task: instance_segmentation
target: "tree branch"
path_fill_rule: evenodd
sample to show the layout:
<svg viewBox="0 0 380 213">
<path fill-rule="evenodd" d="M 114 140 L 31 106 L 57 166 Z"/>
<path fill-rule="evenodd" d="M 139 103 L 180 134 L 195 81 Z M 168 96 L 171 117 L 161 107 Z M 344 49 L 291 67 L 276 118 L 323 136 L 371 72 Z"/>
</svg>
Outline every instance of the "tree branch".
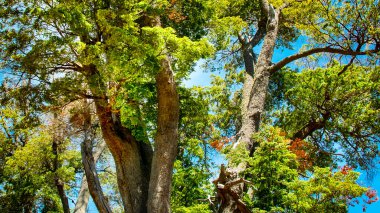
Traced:
<svg viewBox="0 0 380 213">
<path fill-rule="evenodd" d="M 273 73 L 279 70 L 288 64 L 298 59 L 317 53 L 324 53 L 322 52 L 329 53 L 335 53 L 345 55 L 350 55 L 354 56 L 370 54 L 379 52 L 380 51 L 380 47 L 376 47 L 375 49 L 366 51 L 359 51 L 347 50 L 339 49 L 331 47 L 323 47 L 319 48 L 316 48 L 299 53 L 293 55 L 285 58 L 279 62 L 273 65 L 269 68 L 271 73 Z"/>
<path fill-rule="evenodd" d="M 353 63 L 356 57 L 357 56 L 353 56 L 348 64 L 346 64 L 343 68 L 338 74 L 338 76 L 339 76 L 345 72 Z"/>
</svg>

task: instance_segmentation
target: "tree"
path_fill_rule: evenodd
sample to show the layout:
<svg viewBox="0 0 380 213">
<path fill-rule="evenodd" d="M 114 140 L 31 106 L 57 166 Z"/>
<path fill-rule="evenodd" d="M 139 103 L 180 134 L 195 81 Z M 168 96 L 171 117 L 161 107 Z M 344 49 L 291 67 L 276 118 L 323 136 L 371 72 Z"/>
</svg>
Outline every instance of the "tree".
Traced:
<svg viewBox="0 0 380 213">
<path fill-rule="evenodd" d="M 236 141 L 232 149 L 241 150 L 238 154 L 250 158 L 260 157 L 257 147 L 264 147 L 269 140 L 251 137 L 260 130 L 262 122 L 280 125 L 295 142 L 289 147 L 293 147 L 300 141 L 312 149 L 298 152 L 319 158 L 313 164 L 331 166 L 334 143 L 319 144 L 317 140 L 309 139 L 325 130 L 339 132 L 335 141 L 348 138 L 348 142 L 341 145 L 348 151 L 355 149 L 362 159 L 373 159 L 376 142 L 367 138 L 377 135 L 377 120 L 369 117 L 378 114 L 376 110 L 378 92 L 378 69 L 372 67 L 378 63 L 378 53 L 380 49 L 378 4 L 377 0 L 328 1 L 269 0 L 220 0 L 216 1 L 202 0 L 151 1 L 141 0 L 126 1 L 98 0 L 79 1 L 75 0 L 53 1 L 39 0 L 29 1 L 1 1 L 0 18 L 0 39 L 1 70 L 10 78 L 4 82 L 12 86 L 3 86 L 2 97 L 5 101 L 10 98 L 8 88 L 17 88 L 16 98 L 27 109 L 32 109 L 35 114 L 55 113 L 68 104 L 78 100 L 83 100 L 94 105 L 102 136 L 114 159 L 119 192 L 126 212 L 170 212 L 170 200 L 181 211 L 204 209 L 205 205 L 191 206 L 199 204 L 199 197 L 206 194 L 197 192 L 183 199 L 169 199 L 175 160 L 178 152 L 174 187 L 182 188 L 188 174 L 197 174 L 191 187 L 200 187 L 209 174 L 207 170 L 207 152 L 211 146 L 219 150 L 231 141 Z M 217 206 L 220 212 L 249 212 L 249 205 L 241 200 L 246 191 L 250 191 L 249 182 L 243 179 L 269 171 L 243 173 L 252 169 L 249 160 L 242 160 L 228 168 L 222 167 L 219 177 L 215 182 L 219 199 Z M 216 55 L 227 72 L 225 80 L 216 76 L 211 87 L 204 90 L 197 88 L 190 90 L 179 85 L 193 69 L 194 61 L 211 55 L 215 50 L 222 55 Z M 90 191 L 100 211 L 109 212 L 96 172 L 89 138 L 84 136 L 82 154 Z M 295 60 L 322 53 L 330 56 L 329 69 L 311 71 L 300 75 L 291 72 L 285 67 Z M 369 73 L 373 77 L 362 81 L 352 90 L 365 90 L 366 101 L 359 101 L 356 91 L 349 97 L 331 92 L 325 84 L 350 89 L 350 84 L 340 81 L 350 71 L 367 78 Z M 272 60 L 276 47 L 290 47 L 300 34 L 310 40 L 299 53 L 286 57 L 276 62 Z M 314 106 L 298 100 L 315 89 L 302 84 L 302 80 L 309 77 L 318 89 L 323 88 L 326 96 L 314 95 L 313 99 L 325 98 Z M 91 135 L 90 116 L 84 116 L 82 124 L 76 127 L 86 136 Z M 365 105 L 369 113 L 362 113 L 361 121 L 356 123 L 350 120 L 362 112 L 353 108 L 355 104 Z M 281 110 L 284 116 L 275 117 L 273 111 L 287 105 L 295 108 Z M 242 89 L 236 92 L 229 90 L 237 82 L 243 82 Z M 258 197 L 255 206 L 268 208 L 261 204 L 265 197 Z M 67 205 L 64 193 L 60 193 L 63 206 Z M 291 189 L 278 183 L 274 188 Z M 352 156 L 351 164 L 358 161 L 358 156 Z M 348 98 L 350 104 L 339 107 Z M 289 178 L 295 172 L 286 164 L 289 168 Z M 359 129 L 360 124 L 366 122 L 365 128 Z M 370 133 L 366 139 L 358 139 Z M 79 115 L 85 115 L 85 108 Z M 275 106 L 276 101 L 283 106 Z M 305 170 L 311 166 L 306 163 Z M 180 198 L 182 194 L 174 192 Z"/>
<path fill-rule="evenodd" d="M 345 66 L 340 66 L 334 63 L 329 68 L 323 69 L 319 68 L 312 70 L 305 70 L 301 73 L 297 74 L 294 72 L 284 72 L 284 75 L 290 75 L 284 78 L 284 86 L 286 87 L 284 96 L 289 108 L 281 107 L 284 111 L 279 118 L 278 125 L 282 127 L 293 139 L 297 138 L 304 139 L 308 136 L 313 136 L 308 139 L 317 146 L 319 154 L 330 156 L 337 151 L 334 150 L 339 146 L 339 153 L 344 153 L 344 160 L 355 168 L 359 166 L 363 169 L 369 170 L 374 167 L 373 160 L 376 156 L 378 144 L 378 140 L 377 136 L 379 131 L 377 126 L 379 111 L 377 105 L 378 100 L 375 95 L 379 87 L 379 74 L 378 67 L 373 68 L 365 66 L 352 66 L 343 73 L 339 73 Z M 339 155 L 334 156 L 343 158 Z M 331 141 L 335 147 L 333 147 Z"/>
<path fill-rule="evenodd" d="M 363 0 L 347 1 L 270 1 L 265 0 L 256 2 L 248 1 L 220 1 L 224 7 L 224 14 L 228 17 L 235 17 L 235 26 L 241 26 L 240 30 L 225 23 L 225 28 L 230 30 L 237 38 L 235 43 L 229 44 L 227 40 L 219 37 L 215 40 L 223 47 L 229 47 L 230 53 L 239 53 L 236 57 L 232 59 L 227 67 L 235 68 L 244 65 L 244 82 L 242 91 L 241 108 L 241 124 L 236 133 L 237 141 L 236 146 L 242 143 L 246 145 L 247 149 L 253 156 L 258 143 L 252 139 L 252 135 L 260 130 L 260 125 L 265 113 L 265 105 L 271 77 L 291 62 L 318 53 L 326 53 L 352 56 L 338 73 L 343 73 L 356 61 L 365 62 L 364 58 L 368 58 L 368 64 L 373 65 L 377 63 L 376 57 L 380 49 L 378 29 L 375 27 L 379 25 L 378 1 Z M 277 62 L 272 61 L 274 51 L 277 46 L 283 46 L 290 47 L 293 40 L 294 42 L 301 33 L 309 38 L 309 43 L 305 49 L 296 54 L 288 56 Z M 242 183 L 231 188 L 240 196 L 234 196 L 229 191 L 219 192 L 224 193 L 224 201 L 220 212 L 233 212 L 245 206 L 239 201 L 244 187 Z M 227 171 L 229 178 L 220 179 L 218 184 L 225 185 L 239 178 L 238 174 L 246 168 L 245 163 L 222 171 Z M 259 53 L 255 53 L 254 47 L 260 48 Z M 240 60 L 235 59 L 240 56 Z"/>
<path fill-rule="evenodd" d="M 42 100 L 39 104 L 59 107 L 74 100 L 86 98 L 94 101 L 103 137 L 115 161 L 118 183 L 125 211 L 130 212 L 168 212 L 170 208 L 169 203 L 172 170 L 177 151 L 179 108 L 177 85 L 180 80 L 189 74 L 191 66 L 195 60 L 212 52 L 211 46 L 204 40 L 193 41 L 187 37 L 178 37 L 173 28 L 165 28 L 175 21 L 170 18 L 170 7 L 181 12 L 182 7 L 176 7 L 166 1 L 157 1 L 152 4 L 148 1 L 42 1 L 1 1 L 1 45 L 2 69 L 21 76 L 21 79 L 29 79 L 29 86 L 35 88 Z M 147 136 L 150 125 L 154 125 L 154 151 Z M 199 2 L 196 6 L 200 15 L 204 9 L 204 2 Z M 145 117 L 148 110 L 153 111 L 156 118 Z M 190 22 L 203 23 L 203 19 L 189 19 Z M 187 36 L 187 32 L 179 30 L 181 25 L 176 23 L 177 30 Z"/>
<path fill-rule="evenodd" d="M 51 211 L 55 211 L 70 212 L 68 197 L 64 191 L 68 191 L 75 180 L 75 172 L 78 168 L 80 164 L 78 152 L 70 148 L 70 140 L 64 140 L 62 136 L 64 130 L 68 129 L 63 127 L 63 122 L 57 119 L 50 119 L 50 127 L 40 125 L 33 128 L 30 126 L 22 131 L 9 124 L 4 124 L 4 129 L 8 128 L 12 135 L 19 136 L 23 135 L 25 144 L 18 145 L 18 139 L 12 142 L 12 137 L 8 136 L 7 140 L 2 141 L 16 146 L 17 148 L 8 153 L 4 163 L 4 170 L 2 173 L 2 183 L 4 190 L 1 197 L 2 201 L 1 207 L 2 211 L 23 211 L 27 212 L 38 211 L 46 212 Z M 7 120 L 18 118 L 26 121 L 27 117 L 22 117 L 16 112 L 10 113 L 4 113 L 1 117 L 2 120 Z"/>
<path fill-rule="evenodd" d="M 281 129 L 273 127 L 264 127 L 261 132 L 256 134 L 254 137 L 260 144 L 256 151 L 254 156 L 250 157 L 248 152 L 244 146 L 239 147 L 229 153 L 230 162 L 236 165 L 244 161 L 250 166 L 243 172 L 247 178 L 245 181 L 249 186 L 252 192 L 245 194 L 242 200 L 250 208 L 246 209 L 240 209 L 240 211 L 252 212 L 311 212 L 317 210 L 323 212 L 329 212 L 333 211 L 342 212 L 347 212 L 348 205 L 359 201 L 355 198 L 364 194 L 368 189 L 357 184 L 356 182 L 360 173 L 352 171 L 352 168 L 345 166 L 338 170 L 333 172 L 331 168 L 321 168 L 316 166 L 309 168 L 309 172 L 301 179 L 298 178 L 298 173 L 302 167 L 296 154 L 290 145 L 292 141 L 284 136 L 284 132 Z"/>
</svg>

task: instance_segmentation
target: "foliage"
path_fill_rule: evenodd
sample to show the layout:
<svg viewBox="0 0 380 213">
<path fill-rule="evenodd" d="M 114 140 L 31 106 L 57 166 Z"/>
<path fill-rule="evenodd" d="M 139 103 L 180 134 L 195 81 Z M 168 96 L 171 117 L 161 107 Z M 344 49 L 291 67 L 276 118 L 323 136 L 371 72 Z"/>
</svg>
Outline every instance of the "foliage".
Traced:
<svg viewBox="0 0 380 213">
<path fill-rule="evenodd" d="M 113 111 L 120 112 L 123 124 L 132 130 L 133 135 L 139 140 L 147 142 L 152 130 L 151 126 L 153 118 L 145 113 L 155 108 L 148 100 L 156 100 L 154 85 L 159 61 L 166 56 L 170 56 L 177 83 L 191 73 L 194 62 L 200 58 L 212 54 L 213 48 L 207 41 L 199 36 L 203 34 L 201 26 L 209 15 L 203 18 L 197 17 L 188 17 L 183 22 L 178 23 L 174 20 L 165 20 L 165 27 L 153 27 L 144 19 L 154 15 L 166 17 L 168 11 L 174 7 L 182 13 L 188 13 L 188 9 L 194 11 L 200 8 L 209 8 L 207 1 L 178 1 L 170 3 L 166 1 L 159 1 L 154 9 L 149 1 L 126 1 L 122 2 L 108 1 L 95 1 L 91 3 L 87 2 L 66 0 L 49 2 L 43 1 L 24 2 L 20 1 L 3 2 L 0 17 L 2 21 L 1 36 L 1 55 L 4 60 L 1 63 L 1 69 L 9 69 L 12 74 L 22 73 L 21 77 L 35 79 L 36 92 L 44 91 L 47 96 L 36 96 L 42 99 L 36 102 L 61 106 L 74 100 L 90 96 L 86 94 L 89 85 L 94 90 L 92 96 L 107 96 Z M 82 67 L 93 65 L 100 71 L 98 75 L 86 73 Z M 194 29 L 190 30 L 186 26 L 200 22 L 198 31 Z M 198 40 L 190 40 L 194 36 Z M 100 85 L 109 85 L 107 88 Z"/>
<path fill-rule="evenodd" d="M 201 206 L 202 200 L 206 199 L 211 194 L 212 190 L 211 184 L 209 182 L 210 174 L 207 170 L 200 168 L 196 165 L 190 166 L 182 164 L 186 164 L 177 160 L 175 163 L 175 165 L 172 186 L 173 187 L 172 196 L 172 205 L 173 211 L 177 212 L 181 212 L 181 209 L 185 209 L 189 206 L 189 209 L 196 209 L 196 206 Z M 208 209 L 208 207 L 204 209 Z"/>
<path fill-rule="evenodd" d="M 270 129 L 265 129 L 254 137 L 259 141 L 260 145 L 252 158 L 248 158 L 247 161 L 249 167 L 244 171 L 249 178 L 248 180 L 252 182 L 253 188 L 253 198 L 250 203 L 250 206 L 268 211 L 278 207 L 277 211 L 285 208 L 285 198 L 289 192 L 287 185 L 287 183 L 294 181 L 298 177 L 296 155 L 289 150 L 288 148 L 290 140 L 286 139 L 278 128 L 268 128 Z"/>
<path fill-rule="evenodd" d="M 342 170 L 333 173 L 330 168 L 314 168 L 313 176 L 307 180 L 297 180 L 287 184 L 291 191 L 287 196 L 287 202 L 290 209 L 294 209 L 295 212 L 313 212 L 317 211 L 326 212 L 346 212 L 348 209 L 348 204 L 354 205 L 353 201 L 364 194 L 368 189 L 357 184 L 356 182 L 360 174 L 351 170 L 346 171 Z"/>
<path fill-rule="evenodd" d="M 248 168 L 244 171 L 246 179 L 250 182 L 248 186 L 250 189 L 244 197 L 244 202 L 255 212 L 312 212 L 316 210 L 319 212 L 330 212 L 331 210 L 339 212 L 345 212 L 349 205 L 353 205 L 358 202 L 357 198 L 369 192 L 367 188 L 361 186 L 356 182 L 359 176 L 359 172 L 354 172 L 350 167 L 346 166 L 337 172 L 329 168 L 312 167 L 312 171 L 307 172 L 308 177 L 300 178 L 297 169 L 298 165 L 297 156 L 289 149 L 292 141 L 286 138 L 280 128 L 266 127 L 253 137 L 261 143 L 252 158 L 248 156 L 248 152 L 241 154 L 242 149 L 238 148 L 229 152 L 228 157 L 233 164 L 244 162 L 248 163 Z M 370 195 L 372 200 L 376 200 L 374 196 Z"/>
<path fill-rule="evenodd" d="M 379 37 L 379 32 L 376 28 L 380 20 L 378 11 L 379 3 L 377 0 L 337 0 L 326 0 L 316 3 L 310 0 L 305 1 L 290 1 L 291 7 L 286 8 L 283 12 L 286 17 L 290 20 L 296 20 L 296 22 L 286 22 L 287 25 L 293 24 L 299 29 L 303 31 L 307 36 L 315 41 L 315 43 L 320 44 L 351 48 L 360 50 L 367 48 L 364 43 L 374 44 Z"/>
<path fill-rule="evenodd" d="M 378 98 L 376 94 L 380 87 L 379 80 L 379 71 L 378 67 L 352 66 L 342 73 L 339 73 L 344 67 L 334 64 L 326 69 L 319 68 L 312 70 L 306 70 L 300 73 L 286 71 L 284 80 L 285 88 L 284 94 L 285 104 L 275 114 L 279 119 L 278 125 L 282 127 L 292 137 L 299 137 L 299 132 L 308 125 L 314 127 L 316 132 L 311 132 L 310 141 L 318 148 L 321 155 L 325 153 L 334 152 L 336 148 L 332 144 L 339 144 L 340 152 L 344 152 L 345 160 L 351 165 L 356 167 L 358 165 L 365 169 L 369 169 L 373 164 L 371 163 L 376 155 L 378 148 L 378 130 L 379 117 Z"/>
<path fill-rule="evenodd" d="M 1 175 L 1 183 L 3 187 L 0 194 L 1 204 L 0 209 L 5 212 L 12 211 L 25 211 L 38 210 L 43 212 L 50 211 L 62 211 L 61 203 L 56 186 L 56 180 L 61 181 L 68 191 L 75 180 L 75 172 L 80 166 L 80 157 L 79 152 L 74 149 L 68 140 L 59 141 L 56 154 L 53 150 L 53 141 L 57 139 L 55 135 L 57 130 L 53 129 L 54 125 L 50 127 L 41 125 L 36 127 L 30 127 L 27 129 L 18 129 L 16 124 L 11 122 L 25 117 L 19 115 L 17 109 L 11 113 L 5 108 L 2 112 L 1 119 L 8 122 L 2 124 L 3 129 L 1 133 L 8 135 L 2 138 L 1 143 L 5 145 L 1 147 L 5 157 L 1 163 L 2 170 Z M 4 150 L 8 146 L 15 147 L 10 150 Z"/>
<path fill-rule="evenodd" d="M 190 211 L 202 207 L 203 200 L 212 194 L 212 188 L 209 180 L 211 176 L 212 163 L 210 162 L 213 150 L 208 145 L 209 138 L 213 136 L 214 132 L 212 126 L 212 115 L 209 114 L 210 107 L 209 106 L 210 101 L 208 95 L 208 91 L 199 87 L 185 88 L 180 87 L 181 104 L 180 115 L 180 131 L 179 152 L 174 166 L 174 170 L 172 186 L 171 203 L 174 212 Z"/>
<path fill-rule="evenodd" d="M 190 213 L 194 212 L 205 213 L 211 213 L 210 209 L 209 211 L 209 206 L 206 204 L 200 204 L 190 207 L 182 207 L 174 210 L 173 212 L 178 213 Z"/>
<path fill-rule="evenodd" d="M 282 128 L 263 127 L 253 138 L 260 145 L 251 157 L 244 146 L 222 148 L 234 142 L 242 125 L 242 84 L 254 71 L 243 70 L 243 51 L 249 51 L 256 65 L 257 51 L 267 31 L 268 14 L 262 9 L 264 1 L 254 0 L 134 0 L 130 1 L 96 0 L 29 1 L 14 0 L 0 2 L 0 71 L 7 74 L 0 77 L 2 83 L 0 97 L 0 160 L 1 210 L 28 211 L 62 211 L 53 181 L 60 179 L 69 192 L 76 173 L 80 168 L 78 154 L 70 134 L 63 132 L 59 139 L 58 152 L 54 151 L 52 145 L 57 139 L 57 129 L 48 128 L 50 113 L 79 99 L 104 100 L 104 113 L 112 112 L 112 121 L 119 116 L 121 124 L 132 132 L 132 136 L 138 141 L 153 143 L 157 127 L 157 100 L 156 77 L 162 59 L 169 58 L 180 96 L 180 117 L 178 155 L 174 167 L 171 204 L 175 212 L 211 212 L 203 200 L 211 195 L 210 182 L 214 151 L 224 150 L 231 166 L 245 163 L 250 166 L 241 174 L 251 183 L 243 201 L 255 212 L 271 211 L 276 212 L 345 211 L 353 199 L 363 194 L 367 190 L 355 183 L 359 175 L 351 168 L 371 169 L 378 154 L 380 106 L 379 97 L 379 68 L 369 64 L 378 64 L 378 47 L 380 39 L 379 0 L 322 0 L 317 2 L 310 0 L 269 0 L 271 9 L 283 7 L 280 14 L 278 36 L 274 42 L 277 48 L 290 48 L 301 34 L 308 40 L 303 50 L 319 47 L 337 48 L 353 55 L 351 60 L 346 58 L 325 63 L 328 67 L 296 71 L 286 68 L 272 74 L 263 119 L 264 123 Z M 213 76 L 209 87 L 184 88 L 181 84 L 193 72 L 195 61 L 212 56 L 206 69 L 222 71 L 224 76 Z M 107 171 L 100 175 L 111 199 L 118 203 L 117 188 L 113 178 L 108 178 Z M 373 191 L 367 191 L 367 204 L 377 200 Z M 336 162 L 345 160 L 348 165 L 336 172 Z M 81 131 L 81 126 L 73 124 L 63 130 Z"/>
</svg>

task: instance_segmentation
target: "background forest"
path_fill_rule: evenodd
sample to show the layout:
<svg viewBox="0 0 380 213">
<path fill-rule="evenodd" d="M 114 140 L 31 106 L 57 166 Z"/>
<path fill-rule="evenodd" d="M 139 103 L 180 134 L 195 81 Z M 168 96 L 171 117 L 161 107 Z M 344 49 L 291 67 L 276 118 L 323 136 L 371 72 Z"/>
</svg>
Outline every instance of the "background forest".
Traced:
<svg viewBox="0 0 380 213">
<path fill-rule="evenodd" d="M 379 159 L 380 107 L 380 8 L 378 0 L 86 0 L 0 0 L 0 212 L 86 212 L 93 202 L 99 212 L 247 213 L 254 212 L 347 212 L 351 206 L 359 206 L 363 211 L 378 199 L 376 191 L 359 181 L 360 170 L 370 181 L 376 172 Z M 194 82 L 189 87 L 189 80 L 194 72 L 211 74 L 210 83 Z"/>
</svg>

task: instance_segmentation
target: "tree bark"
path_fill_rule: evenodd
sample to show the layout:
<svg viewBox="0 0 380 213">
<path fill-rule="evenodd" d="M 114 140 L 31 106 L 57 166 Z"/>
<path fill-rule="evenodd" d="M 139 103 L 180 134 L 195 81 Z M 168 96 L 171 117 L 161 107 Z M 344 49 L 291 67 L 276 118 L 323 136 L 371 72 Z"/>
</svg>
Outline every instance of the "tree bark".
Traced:
<svg viewBox="0 0 380 213">
<path fill-rule="evenodd" d="M 242 112 L 242 125 L 237 135 L 238 139 L 234 147 L 240 144 L 244 144 L 249 151 L 251 156 L 258 144 L 252 140 L 252 135 L 259 130 L 262 114 L 264 111 L 265 101 L 269 83 L 269 78 L 271 73 L 269 67 L 270 67 L 278 32 L 279 15 L 280 11 L 273 8 L 266 0 L 262 0 L 261 3 L 262 10 L 265 14 L 267 19 L 266 29 L 266 33 L 264 37 L 264 43 L 262 47 L 256 64 L 254 56 L 250 54 L 249 50 L 243 48 L 243 58 L 245 63 L 246 73 L 243 87 Z M 218 179 L 214 182 L 217 186 L 218 196 L 221 204 L 219 210 L 220 213 L 227 213 L 250 212 L 242 201 L 242 195 L 245 187 L 243 182 L 229 186 L 227 191 L 225 186 L 235 182 L 240 179 L 239 173 L 246 168 L 246 164 L 242 163 L 234 168 L 221 169 L 221 172 Z"/>
<path fill-rule="evenodd" d="M 253 84 L 249 94 L 243 97 L 248 103 L 247 108 L 242 110 L 247 113 L 243 114 L 242 127 L 240 131 L 240 136 L 239 141 L 247 143 L 251 152 L 257 145 L 251 139 L 252 135 L 259 130 L 262 114 L 264 112 L 264 108 L 269 82 L 270 72 L 269 67 L 270 67 L 278 32 L 279 11 L 275 10 L 271 5 L 267 5 L 262 7 L 268 7 L 268 15 L 267 32 L 264 38 L 264 43 L 261 49 L 254 72 L 253 80 Z"/>
<path fill-rule="evenodd" d="M 251 138 L 248 134 L 254 132 L 254 125 L 253 121 L 249 116 L 249 110 L 248 112 L 250 101 L 250 97 L 252 93 L 253 86 L 255 82 L 254 78 L 254 74 L 255 56 L 251 53 L 253 47 L 250 45 L 246 48 L 243 43 L 243 57 L 245 65 L 245 74 L 242 95 L 242 102 L 241 106 L 242 120 L 242 125 L 239 131 L 238 135 L 238 139 L 237 143 L 233 146 L 236 148 L 236 146 L 243 142 L 246 142 L 247 149 L 250 149 L 252 145 Z"/>
<path fill-rule="evenodd" d="M 87 179 L 85 174 L 84 173 L 82 179 L 81 183 L 81 187 L 80 190 L 78 194 L 78 198 L 74 209 L 74 213 L 86 213 L 88 205 L 90 194 L 88 186 Z M 97 161 L 101 154 L 104 150 L 106 146 L 105 142 L 102 139 L 95 148 L 95 152 L 93 154 L 94 163 L 96 164 Z"/>
<path fill-rule="evenodd" d="M 115 161 L 118 186 L 123 202 L 125 212 L 147 212 L 147 208 L 146 206 L 148 194 L 148 187 L 150 172 L 152 150 L 150 145 L 136 140 L 133 136 L 130 130 L 122 126 L 119 115 L 111 113 L 111 107 L 105 101 L 97 100 L 96 101 L 97 114 L 101 122 L 101 126 L 103 137 Z"/>
<path fill-rule="evenodd" d="M 84 138 L 81 147 L 82 163 L 83 163 L 88 190 L 99 212 L 104 213 L 111 213 L 111 209 L 107 199 L 104 195 L 101 186 L 97 173 L 96 168 L 96 160 L 99 158 L 101 151 L 104 150 L 105 145 L 102 145 L 102 143 L 105 144 L 103 141 L 99 144 L 100 148 L 103 146 L 102 150 L 97 152 L 97 156 L 94 156 L 92 149 L 92 143 L 95 139 L 96 135 L 95 130 L 92 126 L 92 121 L 91 117 L 90 108 L 88 104 L 85 102 L 84 106 L 83 119 L 83 128 Z M 88 203 L 88 197 L 87 200 Z"/>
<path fill-rule="evenodd" d="M 86 179 L 87 181 L 89 191 L 97 208 L 100 213 L 110 213 L 112 212 L 107 200 L 103 193 L 97 173 L 96 168 L 95 160 L 93 156 L 92 149 L 92 140 L 86 135 L 84 140 L 81 145 L 82 162 L 84 167 Z"/>
<path fill-rule="evenodd" d="M 311 120 L 304 126 L 296 132 L 295 133 L 292 138 L 293 140 L 297 139 L 297 138 L 302 140 L 311 135 L 316 131 L 325 127 L 327 120 L 331 117 L 331 113 L 328 111 L 322 114 L 322 118 L 316 119 L 318 120 L 313 119 Z"/>
<path fill-rule="evenodd" d="M 141 213 L 147 212 L 148 189 L 150 176 L 150 171 L 153 151 L 151 145 L 141 141 L 137 141 L 132 134 L 131 130 L 123 126 L 120 119 L 120 114 L 112 111 L 112 106 L 108 101 L 106 93 L 107 89 L 106 85 L 99 76 L 99 72 L 94 65 L 88 65 L 83 68 L 87 74 L 88 84 L 92 94 L 100 98 L 94 100 L 97 116 L 99 119 L 103 138 L 113 157 L 115 163 L 118 187 L 123 203 L 124 211 L 134 213 L 136 212 Z"/>
<path fill-rule="evenodd" d="M 160 60 L 160 69 L 156 77 L 156 82 L 158 101 L 158 107 L 157 130 L 154 153 L 150 144 L 138 141 L 133 136 L 131 130 L 122 126 L 119 114 L 112 112 L 112 107 L 108 102 L 106 92 L 106 84 L 100 80 L 98 71 L 94 65 L 86 66 L 86 71 L 89 75 L 88 81 L 92 95 L 103 98 L 95 99 L 95 103 L 98 119 L 99 117 L 103 137 L 114 159 L 116 167 L 118 186 L 123 202 L 125 212 L 146 212 L 153 213 L 170 212 L 170 192 L 174 163 L 177 153 L 179 114 L 179 98 L 169 57 L 166 56 Z M 160 18 L 156 16 L 151 17 L 147 16 L 143 16 L 144 21 L 143 26 L 161 26 Z"/>
<path fill-rule="evenodd" d="M 153 213 L 166 212 L 170 212 L 170 191 L 172 179 L 172 172 L 177 152 L 179 115 L 179 99 L 173 74 L 168 57 L 161 60 L 161 69 L 156 78 L 156 84 L 158 95 L 158 127 L 155 142 L 155 151 L 153 156 L 151 176 L 150 178 L 149 189 L 148 212 Z"/>
</svg>

